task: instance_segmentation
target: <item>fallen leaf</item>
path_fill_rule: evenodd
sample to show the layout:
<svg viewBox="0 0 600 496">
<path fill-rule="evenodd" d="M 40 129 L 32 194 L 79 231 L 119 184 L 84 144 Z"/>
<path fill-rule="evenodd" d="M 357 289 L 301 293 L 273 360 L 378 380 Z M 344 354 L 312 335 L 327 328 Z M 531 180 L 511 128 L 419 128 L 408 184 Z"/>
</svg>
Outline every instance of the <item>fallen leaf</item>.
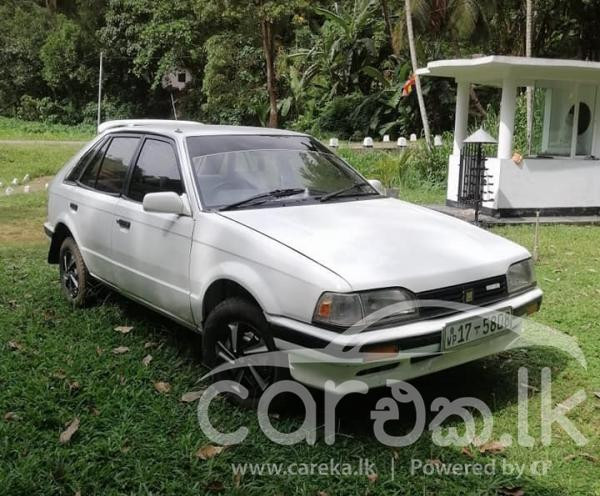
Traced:
<svg viewBox="0 0 600 496">
<path fill-rule="evenodd" d="M 143 365 L 147 367 L 149 365 L 153 358 L 152 355 L 149 354 L 145 356 L 142 361 Z"/>
<path fill-rule="evenodd" d="M 375 483 L 378 479 L 379 477 L 377 473 L 371 473 L 367 475 L 367 477 L 370 483 Z"/>
<path fill-rule="evenodd" d="M 509 487 L 503 487 L 498 490 L 498 493 L 503 496 L 524 496 L 525 493 L 521 487 L 507 488 Z"/>
<path fill-rule="evenodd" d="M 595 456 L 588 453 L 581 453 L 581 456 L 595 463 L 596 463 L 599 461 L 598 457 Z"/>
<path fill-rule="evenodd" d="M 10 341 L 7 343 L 9 348 L 12 350 L 22 350 L 22 346 L 19 342 L 10 340 L 12 341 Z"/>
<path fill-rule="evenodd" d="M 489 453 L 494 454 L 502 453 L 506 448 L 504 444 L 498 441 L 492 441 L 481 445 L 479 448 L 480 453 L 485 454 Z"/>
<path fill-rule="evenodd" d="M 579 457 L 586 459 L 595 463 L 596 463 L 600 460 L 597 457 L 588 453 L 582 452 L 584 453 L 577 453 L 569 455 L 563 458 L 564 461 L 571 461 Z"/>
<path fill-rule="evenodd" d="M 16 421 L 20 420 L 20 417 L 14 412 L 7 412 L 4 416 L 4 420 L 8 422 L 12 421 Z"/>
<path fill-rule="evenodd" d="M 51 374 L 51 377 L 59 380 L 62 380 L 66 378 L 66 373 L 61 369 L 60 369 L 55 372 Z"/>
<path fill-rule="evenodd" d="M 154 383 L 154 386 L 157 392 L 164 394 L 169 393 L 171 389 L 171 385 L 169 383 L 161 381 L 159 381 Z"/>
<path fill-rule="evenodd" d="M 474 456 L 471 451 L 468 447 L 463 447 L 461 451 L 461 453 L 465 455 L 470 458 L 474 458 Z"/>
<path fill-rule="evenodd" d="M 234 486 L 235 488 L 239 488 L 241 483 L 242 475 L 240 472 L 236 472 L 234 475 L 233 480 Z M 318 494 L 321 496 L 327 496 L 327 493 L 321 494 L 321 492 Z"/>
<path fill-rule="evenodd" d="M 183 394 L 180 399 L 180 401 L 186 403 L 190 403 L 199 400 L 203 393 L 203 391 L 192 391 Z"/>
<path fill-rule="evenodd" d="M 157 343 L 152 341 L 151 341 L 144 343 L 144 349 L 146 349 L 157 346 Z"/>
<path fill-rule="evenodd" d="M 113 329 L 116 331 L 123 334 L 127 334 L 132 331 L 134 327 L 132 326 L 118 326 Z"/>
<path fill-rule="evenodd" d="M 129 348 L 125 346 L 120 346 L 118 347 L 113 349 L 112 352 L 112 353 L 116 355 L 123 354 L 129 352 Z"/>
<path fill-rule="evenodd" d="M 221 453 L 226 447 L 208 444 L 201 447 L 196 453 L 197 457 L 203 460 L 208 460 L 213 458 Z"/>
<path fill-rule="evenodd" d="M 77 381 L 72 381 L 74 382 L 69 382 L 69 392 L 71 392 L 78 391 L 81 387 L 79 382 Z"/>
<path fill-rule="evenodd" d="M 65 430 L 60 434 L 59 441 L 61 444 L 65 444 L 69 442 L 74 434 L 76 433 L 80 425 L 80 420 L 76 417 L 70 422 Z"/>
<path fill-rule="evenodd" d="M 206 486 L 206 490 L 210 492 L 220 492 L 224 491 L 224 486 L 222 482 L 215 480 L 211 482 Z"/>
</svg>

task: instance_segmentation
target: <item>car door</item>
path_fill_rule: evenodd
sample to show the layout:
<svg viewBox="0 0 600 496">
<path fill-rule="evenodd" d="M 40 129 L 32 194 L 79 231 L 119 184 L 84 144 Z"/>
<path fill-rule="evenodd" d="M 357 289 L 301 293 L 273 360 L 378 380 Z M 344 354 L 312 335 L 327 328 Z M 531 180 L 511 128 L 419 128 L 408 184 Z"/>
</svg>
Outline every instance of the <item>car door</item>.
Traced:
<svg viewBox="0 0 600 496">
<path fill-rule="evenodd" d="M 111 233 L 114 222 L 116 206 L 124 184 L 130 162 L 134 156 L 140 141 L 139 136 L 110 136 L 99 143 L 88 157 L 75 168 L 66 182 L 69 190 L 65 206 L 74 225 L 78 244 L 89 270 L 94 276 L 109 282 L 114 282 L 114 267 L 111 248 Z"/>
<path fill-rule="evenodd" d="M 117 283 L 120 288 L 171 315 L 188 323 L 193 323 L 190 302 L 189 265 L 194 223 L 192 216 L 146 212 L 142 204 L 145 194 L 171 191 L 181 195 L 185 192 L 175 145 L 171 140 L 153 135 L 144 138 L 139 154 L 130 174 L 126 191 L 117 206 L 118 216 L 113 227 L 112 250 L 118 266 Z"/>
</svg>

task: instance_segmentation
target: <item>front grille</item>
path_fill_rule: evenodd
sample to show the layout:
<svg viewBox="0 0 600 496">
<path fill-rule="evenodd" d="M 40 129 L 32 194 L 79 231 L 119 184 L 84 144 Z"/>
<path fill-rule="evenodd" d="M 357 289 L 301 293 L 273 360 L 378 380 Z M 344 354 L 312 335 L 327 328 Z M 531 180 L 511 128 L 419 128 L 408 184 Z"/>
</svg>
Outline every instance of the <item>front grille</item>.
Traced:
<svg viewBox="0 0 600 496">
<path fill-rule="evenodd" d="M 508 296 L 506 275 L 494 277 L 448 287 L 422 292 L 417 294 L 418 300 L 439 300 L 447 302 L 464 303 L 475 306 L 482 306 L 491 304 Z M 457 313 L 457 310 L 441 307 L 429 306 L 420 308 L 419 319 L 428 319 Z M 468 301 L 467 295 L 472 296 L 472 300 Z"/>
</svg>

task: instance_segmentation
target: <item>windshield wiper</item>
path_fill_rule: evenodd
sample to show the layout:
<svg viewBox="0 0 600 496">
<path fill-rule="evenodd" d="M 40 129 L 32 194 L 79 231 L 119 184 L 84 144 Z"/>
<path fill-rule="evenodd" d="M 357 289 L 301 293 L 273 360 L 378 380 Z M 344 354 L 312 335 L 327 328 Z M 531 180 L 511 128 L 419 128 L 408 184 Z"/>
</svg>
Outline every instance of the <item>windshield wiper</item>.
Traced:
<svg viewBox="0 0 600 496">
<path fill-rule="evenodd" d="M 219 211 L 223 211 L 230 210 L 245 206 L 256 205 L 262 204 L 269 200 L 291 196 L 305 192 L 304 188 L 288 188 L 286 189 L 276 189 L 266 193 L 257 194 L 248 198 L 225 206 L 220 208 Z"/>
<path fill-rule="evenodd" d="M 341 196 L 352 191 L 363 187 L 368 185 L 365 183 L 355 183 L 350 186 L 327 194 L 322 196 L 320 199 L 321 202 L 325 202 L 333 198 Z M 379 195 L 380 194 L 374 191 L 366 192 L 357 192 L 358 195 L 363 196 Z"/>
</svg>

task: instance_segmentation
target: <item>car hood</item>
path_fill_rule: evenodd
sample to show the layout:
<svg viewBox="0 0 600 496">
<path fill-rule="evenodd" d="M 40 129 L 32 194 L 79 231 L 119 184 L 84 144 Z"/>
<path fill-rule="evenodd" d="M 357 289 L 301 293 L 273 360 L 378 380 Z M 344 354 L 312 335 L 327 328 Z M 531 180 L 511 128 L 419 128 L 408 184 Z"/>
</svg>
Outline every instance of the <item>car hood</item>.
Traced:
<svg viewBox="0 0 600 496">
<path fill-rule="evenodd" d="M 220 214 L 282 243 L 334 272 L 344 279 L 356 290 L 401 286 L 417 292 L 469 282 L 504 274 L 510 264 L 529 257 L 527 250 L 512 242 L 450 216 L 395 199 L 383 198 L 367 200 L 240 210 Z"/>
</svg>

